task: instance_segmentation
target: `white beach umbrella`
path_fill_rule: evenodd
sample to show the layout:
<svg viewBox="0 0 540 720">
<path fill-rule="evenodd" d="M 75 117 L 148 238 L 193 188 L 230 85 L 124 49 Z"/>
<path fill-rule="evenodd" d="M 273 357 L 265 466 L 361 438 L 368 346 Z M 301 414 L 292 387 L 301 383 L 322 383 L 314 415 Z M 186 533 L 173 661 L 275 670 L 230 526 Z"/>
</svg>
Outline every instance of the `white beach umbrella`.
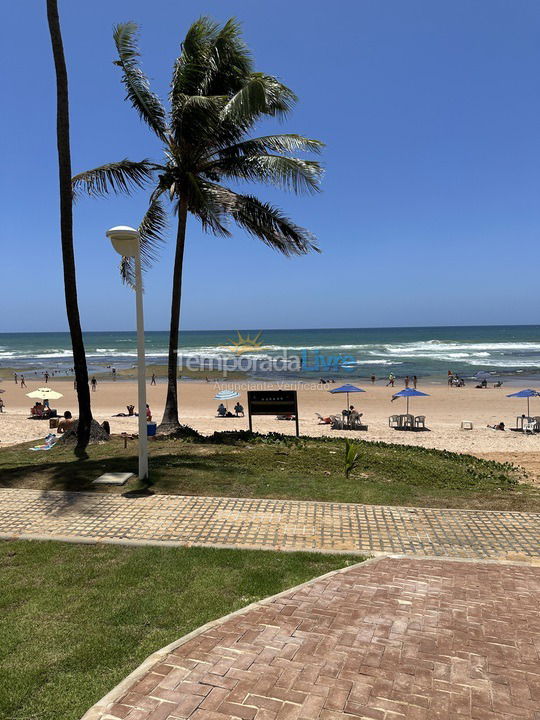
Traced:
<svg viewBox="0 0 540 720">
<path fill-rule="evenodd" d="M 63 394 L 53 390 L 52 388 L 47 387 L 43 387 L 26 394 L 28 398 L 43 400 L 55 400 L 63 397 Z"/>
</svg>

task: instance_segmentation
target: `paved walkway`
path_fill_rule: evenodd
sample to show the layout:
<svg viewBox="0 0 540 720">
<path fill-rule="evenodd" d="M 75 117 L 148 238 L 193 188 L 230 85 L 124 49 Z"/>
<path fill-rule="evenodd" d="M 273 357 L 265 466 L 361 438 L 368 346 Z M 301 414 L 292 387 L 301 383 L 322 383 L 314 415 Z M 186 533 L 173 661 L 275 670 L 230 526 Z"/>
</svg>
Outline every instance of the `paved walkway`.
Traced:
<svg viewBox="0 0 540 720">
<path fill-rule="evenodd" d="M 475 562 L 383 558 L 333 573 L 246 609 L 189 636 L 149 658 L 147 662 L 85 715 L 84 720 L 320 720 L 538 720 L 540 716 L 540 568 Z"/>
<path fill-rule="evenodd" d="M 365 553 L 394 553 L 412 555 L 503 559 L 540 560 L 540 514 L 511 512 L 473 511 L 376 506 L 335 503 L 156 495 L 143 498 L 126 498 L 120 495 L 8 489 L 0 489 L 0 538 L 48 538 L 104 542 L 137 542 L 292 550 L 342 551 Z"/>
</svg>

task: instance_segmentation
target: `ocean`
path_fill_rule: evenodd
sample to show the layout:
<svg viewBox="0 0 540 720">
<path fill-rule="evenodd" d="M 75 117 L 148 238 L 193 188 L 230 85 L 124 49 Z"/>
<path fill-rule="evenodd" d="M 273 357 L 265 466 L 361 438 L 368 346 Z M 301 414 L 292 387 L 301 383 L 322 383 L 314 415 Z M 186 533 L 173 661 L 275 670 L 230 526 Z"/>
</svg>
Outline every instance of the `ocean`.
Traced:
<svg viewBox="0 0 540 720">
<path fill-rule="evenodd" d="M 480 371 L 487 371 L 500 378 L 534 377 L 540 375 L 540 326 L 524 326 L 484 326 L 389 328 L 266 330 L 241 330 L 241 341 L 237 330 L 223 331 L 184 331 L 179 338 L 179 357 L 184 366 L 221 369 L 219 363 L 229 363 L 226 367 L 244 369 L 250 377 L 275 379 L 367 377 L 374 373 L 378 379 L 392 372 L 398 377 L 415 374 L 420 378 L 434 378 L 446 376 L 448 370 L 468 378 Z M 47 371 L 56 375 L 69 374 L 72 362 L 68 333 L 0 333 L 0 367 L 31 373 Z M 89 332 L 84 335 L 90 373 L 102 372 L 112 367 L 119 369 L 132 367 L 136 361 L 136 337 L 134 332 Z M 145 334 L 147 363 L 166 364 L 168 333 L 164 331 L 150 331 Z M 251 347 L 249 341 L 257 337 L 258 347 Z M 234 344 L 239 342 L 242 352 L 238 353 Z"/>
</svg>

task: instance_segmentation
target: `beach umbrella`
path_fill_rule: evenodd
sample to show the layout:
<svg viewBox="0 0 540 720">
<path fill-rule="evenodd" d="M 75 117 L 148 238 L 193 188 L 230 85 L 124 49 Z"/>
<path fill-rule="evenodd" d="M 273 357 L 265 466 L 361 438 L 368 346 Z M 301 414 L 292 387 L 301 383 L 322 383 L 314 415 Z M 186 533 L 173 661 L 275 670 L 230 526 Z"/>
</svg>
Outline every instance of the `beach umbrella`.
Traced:
<svg viewBox="0 0 540 720">
<path fill-rule="evenodd" d="M 507 397 L 520 397 L 527 398 L 527 416 L 530 417 L 530 398 L 536 396 L 540 396 L 540 393 L 534 390 L 530 389 L 525 389 L 514 393 L 507 395 Z"/>
<path fill-rule="evenodd" d="M 346 384 L 337 388 L 327 391 L 333 394 L 346 393 L 347 395 L 347 410 L 349 407 L 349 394 L 352 393 L 363 392 L 367 392 L 362 389 L 350 384 Z"/>
<path fill-rule="evenodd" d="M 54 389 L 47 387 L 39 388 L 36 390 L 26 394 L 28 398 L 43 400 L 55 400 L 63 397 L 63 394 L 53 390 Z"/>
<path fill-rule="evenodd" d="M 217 399 L 222 401 L 225 400 L 225 404 L 228 409 L 228 402 L 226 401 L 236 398 L 241 394 L 235 391 L 226 389 L 219 392 L 214 396 L 216 400 Z"/>
<path fill-rule="evenodd" d="M 413 388 L 406 388 L 396 393 L 392 396 L 393 398 L 400 397 L 405 397 L 407 400 L 407 409 L 406 411 L 409 415 L 409 398 L 415 396 L 429 396 L 429 394 L 420 391 Z"/>
</svg>

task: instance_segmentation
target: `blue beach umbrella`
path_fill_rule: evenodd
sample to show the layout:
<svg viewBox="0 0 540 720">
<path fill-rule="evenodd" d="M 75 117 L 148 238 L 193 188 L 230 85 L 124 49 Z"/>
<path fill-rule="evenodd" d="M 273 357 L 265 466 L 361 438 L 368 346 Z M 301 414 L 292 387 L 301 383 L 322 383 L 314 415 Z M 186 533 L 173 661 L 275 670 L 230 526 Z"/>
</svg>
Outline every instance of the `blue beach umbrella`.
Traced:
<svg viewBox="0 0 540 720">
<path fill-rule="evenodd" d="M 406 411 L 409 415 L 409 398 L 415 396 L 429 396 L 429 394 L 420 391 L 413 388 L 406 388 L 392 395 L 393 398 L 398 397 L 405 397 L 407 400 L 407 409 Z"/>
<path fill-rule="evenodd" d="M 527 398 L 527 416 L 530 417 L 530 398 L 536 396 L 540 396 L 540 393 L 534 390 L 530 389 L 523 389 L 523 390 L 507 395 L 507 397 L 522 397 Z"/>
<path fill-rule="evenodd" d="M 228 407 L 227 401 L 236 398 L 240 396 L 240 393 L 232 390 L 223 390 L 219 392 L 214 396 L 214 398 L 223 401 L 224 399 L 226 407 Z"/>
<path fill-rule="evenodd" d="M 362 389 L 350 384 L 346 384 L 337 388 L 327 391 L 333 394 L 346 393 L 347 395 L 347 410 L 349 407 L 349 393 L 366 392 L 366 391 Z"/>
</svg>

